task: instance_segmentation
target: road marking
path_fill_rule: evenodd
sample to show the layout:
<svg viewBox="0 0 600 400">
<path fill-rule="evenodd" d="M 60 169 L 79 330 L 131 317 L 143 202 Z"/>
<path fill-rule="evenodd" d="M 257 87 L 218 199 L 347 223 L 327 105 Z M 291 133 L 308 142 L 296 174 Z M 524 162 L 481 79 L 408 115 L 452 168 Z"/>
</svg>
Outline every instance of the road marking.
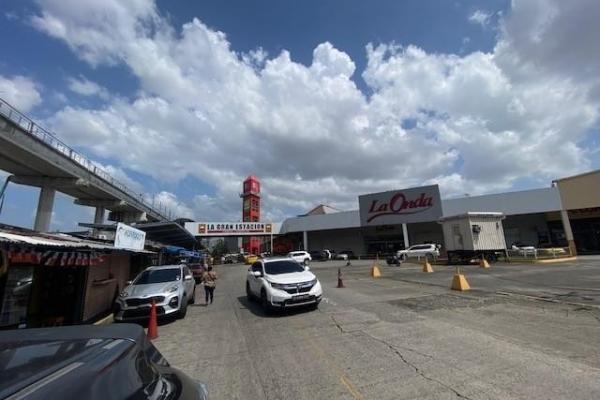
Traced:
<svg viewBox="0 0 600 400">
<path fill-rule="evenodd" d="M 355 399 L 360 400 L 364 400 L 364 397 L 358 392 L 354 386 L 348 379 L 344 374 L 340 378 L 341 381 Z"/>
<path fill-rule="evenodd" d="M 306 336 L 306 340 L 311 347 L 320 355 L 336 374 L 340 376 L 340 381 L 352 396 L 356 400 L 365 400 L 364 396 L 360 393 L 356 387 L 344 372 L 343 373 L 344 369 L 337 364 L 331 357 L 328 357 L 324 350 L 316 343 L 316 340 L 312 340 L 305 332 L 304 336 Z"/>
</svg>

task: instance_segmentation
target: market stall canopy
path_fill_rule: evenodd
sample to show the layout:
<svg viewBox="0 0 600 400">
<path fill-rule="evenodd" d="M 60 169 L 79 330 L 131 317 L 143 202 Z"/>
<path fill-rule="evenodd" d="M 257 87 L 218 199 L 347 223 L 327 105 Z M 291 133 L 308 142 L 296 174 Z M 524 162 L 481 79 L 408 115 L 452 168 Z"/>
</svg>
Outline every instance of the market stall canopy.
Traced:
<svg viewBox="0 0 600 400">
<path fill-rule="evenodd" d="M 182 247 L 186 249 L 192 249 L 198 246 L 198 243 L 194 235 L 176 222 L 169 221 L 165 222 L 142 223 L 131 225 L 136 228 L 143 231 L 147 234 L 146 238 L 153 241 L 159 242 L 166 245 Z"/>
<path fill-rule="evenodd" d="M 87 240 L 64 234 L 41 233 L 20 228 L 0 224 L 0 242 L 15 244 L 19 244 L 44 247 L 56 247 L 78 249 L 113 250 L 126 251 L 134 253 L 145 253 L 152 254 L 153 252 L 142 250 L 131 251 L 127 250 L 117 249 L 111 244 L 89 240 Z"/>
</svg>

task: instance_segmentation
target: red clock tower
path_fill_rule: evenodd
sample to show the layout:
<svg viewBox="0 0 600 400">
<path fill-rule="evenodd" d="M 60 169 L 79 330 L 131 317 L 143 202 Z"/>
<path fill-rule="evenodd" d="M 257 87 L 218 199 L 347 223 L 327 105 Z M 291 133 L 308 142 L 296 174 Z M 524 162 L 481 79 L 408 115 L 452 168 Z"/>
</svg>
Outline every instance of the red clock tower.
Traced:
<svg viewBox="0 0 600 400">
<path fill-rule="evenodd" d="M 260 222 L 260 182 L 256 176 L 252 175 L 246 178 L 243 183 L 243 192 L 241 196 L 243 200 L 242 209 L 243 222 Z M 244 252 L 248 253 L 257 254 L 260 252 L 261 239 L 258 237 L 244 237 L 243 244 Z"/>
</svg>

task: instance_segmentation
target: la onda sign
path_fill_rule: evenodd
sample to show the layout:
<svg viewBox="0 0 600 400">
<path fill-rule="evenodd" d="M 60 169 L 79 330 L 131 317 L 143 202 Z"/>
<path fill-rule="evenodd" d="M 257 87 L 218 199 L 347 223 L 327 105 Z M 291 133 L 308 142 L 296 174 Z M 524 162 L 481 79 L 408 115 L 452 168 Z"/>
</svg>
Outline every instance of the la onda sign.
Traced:
<svg viewBox="0 0 600 400">
<path fill-rule="evenodd" d="M 361 226 L 390 225 L 395 224 L 425 222 L 436 221 L 442 216 L 442 210 L 441 199 L 438 185 L 420 187 L 376 193 L 359 196 L 359 202 Z"/>
</svg>

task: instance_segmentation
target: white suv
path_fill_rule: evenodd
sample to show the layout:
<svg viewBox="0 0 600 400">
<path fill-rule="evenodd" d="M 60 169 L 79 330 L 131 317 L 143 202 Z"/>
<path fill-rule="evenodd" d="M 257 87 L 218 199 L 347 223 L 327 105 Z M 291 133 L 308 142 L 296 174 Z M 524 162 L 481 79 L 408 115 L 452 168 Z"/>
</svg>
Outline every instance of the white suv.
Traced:
<svg viewBox="0 0 600 400">
<path fill-rule="evenodd" d="M 312 262 L 312 258 L 311 256 L 308 252 L 304 251 L 295 251 L 287 253 L 287 257 L 291 258 L 297 262 L 306 265 L 308 265 L 311 260 Z"/>
<path fill-rule="evenodd" d="M 259 299 L 262 307 L 267 311 L 274 308 L 283 308 L 309 305 L 316 309 L 322 299 L 322 290 L 320 282 L 307 266 L 303 266 L 288 258 L 279 257 L 279 258 L 262 259 L 252 264 L 248 271 L 246 283 L 246 293 L 249 300 Z"/>
<path fill-rule="evenodd" d="M 440 253 L 438 245 L 434 244 L 421 244 L 411 246 L 407 249 L 397 251 L 396 255 L 399 259 L 404 260 L 408 258 L 417 257 L 425 257 L 429 259 L 433 259 L 439 257 Z"/>
</svg>

